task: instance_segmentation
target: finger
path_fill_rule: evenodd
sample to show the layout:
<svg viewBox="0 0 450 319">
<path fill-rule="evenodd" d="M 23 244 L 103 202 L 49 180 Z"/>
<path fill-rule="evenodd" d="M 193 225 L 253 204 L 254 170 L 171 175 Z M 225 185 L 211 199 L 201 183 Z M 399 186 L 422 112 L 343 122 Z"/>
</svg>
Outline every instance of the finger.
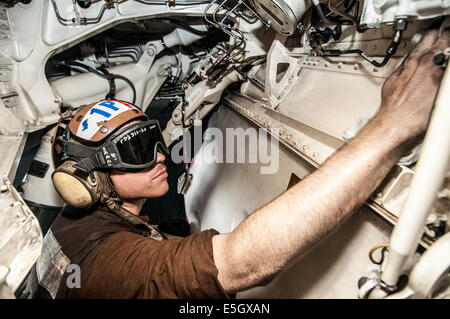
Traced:
<svg viewBox="0 0 450 319">
<path fill-rule="evenodd" d="M 395 86 L 402 83 L 405 85 L 410 81 L 414 74 L 424 72 L 430 72 L 441 75 L 440 74 L 439 70 L 435 70 L 437 66 L 433 62 L 433 56 L 439 52 L 442 51 L 448 47 L 450 39 L 450 29 L 446 29 L 439 37 L 439 29 L 437 25 L 432 26 L 434 27 L 427 29 L 416 46 L 408 55 L 399 66 L 384 83 L 382 92 L 382 96 L 386 97 L 390 95 L 395 88 Z"/>
<path fill-rule="evenodd" d="M 436 52 L 441 52 L 443 51 L 450 46 L 450 29 L 445 29 L 437 40 L 433 47 L 433 50 Z"/>
<path fill-rule="evenodd" d="M 431 29 L 427 29 L 415 47 L 410 53 L 407 58 L 408 59 L 416 59 L 418 58 L 427 52 L 432 48 L 439 38 L 439 31 L 436 27 Z"/>
<path fill-rule="evenodd" d="M 416 46 L 407 56 L 402 63 L 392 75 L 391 78 L 392 81 L 401 81 L 408 82 L 416 71 L 416 70 L 420 63 L 419 62 L 421 57 L 429 52 L 434 49 L 440 38 L 439 35 L 439 30 L 437 27 L 433 27 L 426 30 L 425 32 Z"/>
<path fill-rule="evenodd" d="M 434 58 L 437 54 L 441 53 L 447 49 L 450 45 L 450 30 L 445 30 L 437 40 L 433 47 L 426 53 L 421 56 L 418 61 L 419 65 L 418 68 L 418 72 L 422 72 L 430 74 L 435 74 L 442 75 L 442 66 L 434 64 Z"/>
</svg>

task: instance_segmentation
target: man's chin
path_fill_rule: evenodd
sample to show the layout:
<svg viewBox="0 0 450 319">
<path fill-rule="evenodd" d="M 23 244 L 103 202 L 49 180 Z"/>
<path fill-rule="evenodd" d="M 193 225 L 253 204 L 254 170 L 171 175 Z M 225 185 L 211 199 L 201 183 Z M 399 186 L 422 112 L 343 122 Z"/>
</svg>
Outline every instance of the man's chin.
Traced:
<svg viewBox="0 0 450 319">
<path fill-rule="evenodd" d="M 148 197 L 150 198 L 155 198 L 164 196 L 168 191 L 169 190 L 169 186 L 167 180 L 168 179 L 165 179 L 157 182 L 160 184 L 154 192 L 152 192 L 151 196 Z"/>
</svg>

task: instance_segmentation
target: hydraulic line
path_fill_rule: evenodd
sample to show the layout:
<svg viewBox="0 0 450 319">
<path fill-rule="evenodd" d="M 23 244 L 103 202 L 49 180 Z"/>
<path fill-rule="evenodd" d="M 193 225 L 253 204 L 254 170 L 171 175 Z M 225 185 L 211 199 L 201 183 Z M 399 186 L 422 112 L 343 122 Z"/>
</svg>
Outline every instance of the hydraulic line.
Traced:
<svg viewBox="0 0 450 319">
<path fill-rule="evenodd" d="M 210 35 L 216 33 L 217 31 L 217 29 L 211 29 L 206 31 L 198 30 L 183 22 L 182 21 L 170 18 L 164 18 L 160 19 L 155 19 L 155 21 L 169 21 L 169 22 L 177 25 L 197 35 L 204 36 Z"/>
<path fill-rule="evenodd" d="M 331 5 L 331 0 L 328 0 L 327 7 L 330 11 L 330 13 L 334 13 L 340 17 L 347 19 L 348 20 L 337 20 L 334 18 L 329 18 L 328 15 L 325 15 L 320 4 L 320 0 L 312 0 L 314 6 L 321 20 L 328 24 L 354 24 L 358 32 L 362 33 L 366 31 L 366 28 L 361 27 L 358 20 L 359 3 L 357 0 L 353 0 L 350 4 L 345 11 L 341 11 L 337 8 Z M 352 16 L 348 13 L 352 10 L 356 4 L 356 17 Z"/>
<path fill-rule="evenodd" d="M 362 33 L 362 32 L 366 31 L 366 29 L 361 27 L 359 23 L 358 19 L 353 16 L 352 16 L 346 11 L 343 12 L 336 8 L 331 5 L 331 0 L 328 0 L 327 5 L 328 9 L 333 13 L 338 15 L 344 18 L 348 19 L 353 22 L 358 32 Z M 358 12 L 355 14 L 358 15 Z"/>
<path fill-rule="evenodd" d="M 84 25 L 89 24 L 93 24 L 98 22 L 101 20 L 104 13 L 106 9 L 110 9 L 107 3 L 106 3 L 101 7 L 99 12 L 97 16 L 94 18 L 90 18 L 80 17 L 78 11 L 75 11 L 76 18 L 72 18 L 70 19 L 64 18 L 61 16 L 55 0 L 51 0 L 54 10 L 55 14 L 60 22 L 65 25 L 73 25 L 77 23 Z M 74 11 L 76 7 L 74 6 Z M 75 5 L 75 1 L 74 4 Z"/>
<path fill-rule="evenodd" d="M 336 24 L 337 22 L 338 21 L 334 21 L 328 18 L 324 13 L 321 6 L 320 5 L 320 1 L 318 0 L 312 0 L 314 6 L 321 20 L 328 24 Z"/>
<path fill-rule="evenodd" d="M 335 56 L 335 57 L 348 54 L 358 54 L 373 65 L 377 67 L 382 67 L 387 64 L 390 59 L 396 52 L 401 40 L 403 30 L 396 30 L 393 40 L 389 46 L 386 50 L 386 54 L 381 63 L 377 61 L 372 57 L 365 53 L 360 49 L 340 50 L 323 50 L 320 55 L 327 56 Z"/>
<path fill-rule="evenodd" d="M 109 81 L 110 77 L 108 74 L 104 74 L 93 68 L 84 64 L 74 61 L 66 61 L 59 64 L 64 65 L 65 65 L 69 67 L 79 67 L 84 69 L 100 77 Z M 130 87 L 133 93 L 133 98 L 131 103 L 135 105 L 136 97 L 136 90 L 134 85 L 129 79 L 124 76 L 116 74 L 114 74 L 114 78 L 117 79 L 121 80 L 127 83 Z"/>
</svg>

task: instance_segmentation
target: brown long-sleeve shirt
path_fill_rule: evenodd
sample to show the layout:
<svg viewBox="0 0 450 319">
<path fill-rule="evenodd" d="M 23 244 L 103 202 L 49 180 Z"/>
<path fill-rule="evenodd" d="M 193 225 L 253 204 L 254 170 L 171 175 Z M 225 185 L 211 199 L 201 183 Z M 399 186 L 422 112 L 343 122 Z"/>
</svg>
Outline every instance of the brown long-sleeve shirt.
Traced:
<svg viewBox="0 0 450 319">
<path fill-rule="evenodd" d="M 72 298 L 229 298 L 219 283 L 217 277 L 218 272 L 213 260 L 212 243 L 212 237 L 218 233 L 214 230 L 208 230 L 182 238 L 173 238 L 162 242 L 134 233 L 123 231 L 111 235 L 97 246 L 84 260 L 81 265 L 81 288 L 71 288 L 67 295 Z"/>
<path fill-rule="evenodd" d="M 184 238 L 167 235 L 169 239 L 160 241 L 149 236 L 148 228 L 135 225 L 110 212 L 98 209 L 90 211 L 79 211 L 68 208 L 60 214 L 45 237 L 43 253 L 36 264 L 27 287 L 31 295 L 37 298 L 206 298 L 229 298 L 217 279 L 218 271 L 213 260 L 212 237 L 219 233 L 212 229 L 188 236 Z M 76 273 L 70 274 L 71 265 L 78 265 L 77 285 L 70 284 L 71 279 Z M 148 223 L 148 217 L 141 217 L 144 222 Z"/>
</svg>

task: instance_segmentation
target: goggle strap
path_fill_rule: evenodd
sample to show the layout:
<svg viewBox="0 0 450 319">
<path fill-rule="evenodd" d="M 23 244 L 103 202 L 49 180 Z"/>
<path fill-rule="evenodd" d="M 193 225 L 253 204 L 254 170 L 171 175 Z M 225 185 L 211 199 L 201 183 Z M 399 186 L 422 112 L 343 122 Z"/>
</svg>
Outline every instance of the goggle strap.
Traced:
<svg viewBox="0 0 450 319">
<path fill-rule="evenodd" d="M 75 144 L 71 142 L 64 140 L 61 141 L 62 145 L 62 151 L 68 155 L 70 155 L 83 158 L 88 157 L 89 157 L 96 152 L 98 151 L 80 144 Z"/>
<path fill-rule="evenodd" d="M 85 146 L 79 144 L 75 144 L 68 141 L 61 141 L 63 147 L 63 151 L 65 154 L 79 158 L 83 158 L 72 166 L 82 171 L 87 174 L 88 174 L 95 169 L 94 163 L 91 161 L 91 156 L 97 152 Z"/>
<path fill-rule="evenodd" d="M 82 171 L 87 174 L 91 173 L 95 168 L 90 158 L 85 158 L 80 161 L 74 164 L 73 167 L 77 169 Z"/>
</svg>

